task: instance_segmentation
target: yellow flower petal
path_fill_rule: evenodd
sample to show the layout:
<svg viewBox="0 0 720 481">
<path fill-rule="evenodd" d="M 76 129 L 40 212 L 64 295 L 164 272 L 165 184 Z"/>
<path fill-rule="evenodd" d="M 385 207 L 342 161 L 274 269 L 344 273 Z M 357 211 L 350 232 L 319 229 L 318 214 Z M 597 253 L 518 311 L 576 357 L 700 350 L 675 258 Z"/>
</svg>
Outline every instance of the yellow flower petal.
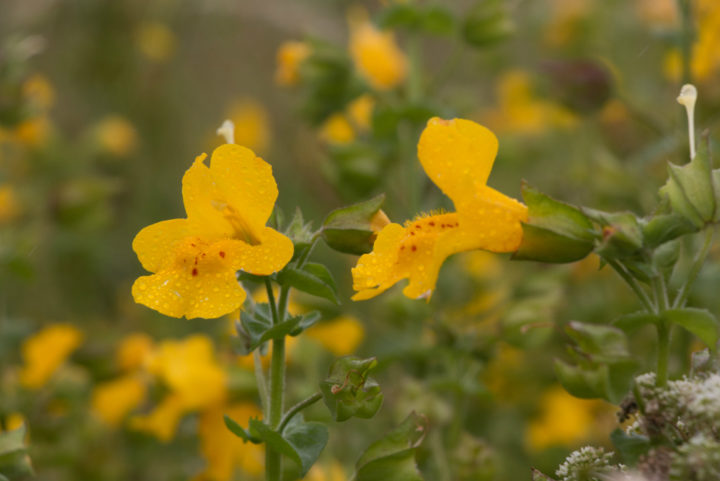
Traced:
<svg viewBox="0 0 720 481">
<path fill-rule="evenodd" d="M 157 406 L 147 415 L 133 417 L 130 422 L 130 427 L 135 430 L 145 432 L 155 436 L 161 441 L 166 442 L 170 441 L 174 435 L 178 424 L 184 413 L 185 409 L 180 398 L 176 395 L 170 394 L 164 398 L 162 402 Z"/>
<path fill-rule="evenodd" d="M 38 389 L 44 385 L 77 347 L 81 344 L 83 337 L 82 332 L 71 324 L 55 324 L 44 328 L 26 340 L 22 346 L 23 367 L 20 373 L 20 381 L 23 386 L 32 389 Z"/>
<path fill-rule="evenodd" d="M 132 375 L 128 375 L 123 377 L 102 383 L 98 384 L 93 390 L 91 402 L 91 408 L 93 413 L 110 426 L 118 426 L 123 420 L 126 415 L 140 405 L 145 397 L 146 391 L 146 385 L 136 376 Z"/>
<path fill-rule="evenodd" d="M 311 53 L 310 47 L 306 43 L 297 41 L 290 41 L 282 44 L 278 50 L 277 55 L 277 68 L 275 76 L 276 82 L 280 85 L 287 86 L 296 85 L 300 80 L 300 65 Z"/>
<path fill-rule="evenodd" d="M 398 46 L 392 33 L 379 30 L 368 20 L 356 22 L 352 22 L 351 26 L 349 50 L 356 68 L 361 75 L 375 88 L 381 90 L 391 89 L 401 83 L 407 77 L 407 58 Z"/>
<path fill-rule="evenodd" d="M 182 194 L 189 225 L 188 231 L 195 233 L 202 232 L 205 236 L 214 238 L 223 237 L 232 237 L 234 230 L 223 214 L 226 203 L 219 192 L 209 168 L 203 163 L 207 155 L 203 154 L 198 156 L 193 164 L 184 175 L 182 181 Z"/>
<path fill-rule="evenodd" d="M 247 245 L 240 241 L 223 240 L 210 244 L 199 238 L 188 237 L 176 246 L 172 264 L 165 267 L 153 275 L 138 278 L 133 285 L 132 292 L 135 301 L 171 317 L 204 318 L 217 318 L 240 307 L 244 301 L 246 294 L 237 281 L 236 274 L 239 253 L 243 252 Z"/>
<path fill-rule="evenodd" d="M 153 341 L 151 337 L 144 333 L 133 333 L 122 339 L 116 350 L 115 357 L 116 364 L 122 371 L 131 371 L 142 368 L 145 364 L 153 348 Z"/>
<path fill-rule="evenodd" d="M 163 263 L 168 262 L 168 253 L 174 251 L 179 243 L 189 235 L 189 225 L 187 219 L 173 219 L 153 224 L 142 229 L 133 240 L 132 247 L 144 269 L 150 272 L 157 272 L 163 267 Z"/>
<path fill-rule="evenodd" d="M 236 264 L 237 268 L 249 273 L 262 276 L 269 275 L 282 269 L 292 258 L 294 251 L 294 247 L 292 242 L 288 237 L 269 227 L 264 227 L 259 237 L 260 243 L 257 245 L 249 245 L 245 244 L 242 249 L 238 249 Z"/>
<path fill-rule="evenodd" d="M 418 157 L 428 176 L 442 191 L 456 203 L 475 196 L 477 184 L 483 185 L 487 182 L 498 148 L 497 138 L 490 130 L 472 121 L 462 119 L 444 120 L 436 117 L 429 120 L 427 126 L 421 135 L 418 145 Z"/>
<path fill-rule="evenodd" d="M 225 215 L 236 230 L 235 238 L 244 239 L 236 234 L 239 229 L 246 229 L 255 239 L 259 238 L 273 210 L 278 194 L 277 186 L 272 174 L 272 166 L 255 155 L 252 151 L 242 146 L 231 144 L 226 144 L 215 149 L 211 158 L 210 169 L 213 179 L 222 197 L 221 201 L 227 202 Z M 241 228 L 235 224 L 242 224 Z"/>
<path fill-rule="evenodd" d="M 405 228 L 398 224 L 392 223 L 386 226 L 380 232 L 374 244 L 373 251 L 360 257 L 356 266 L 352 269 L 353 289 L 358 292 L 351 298 L 355 300 L 365 300 L 376 296 L 388 289 L 397 282 L 404 277 L 402 272 L 395 272 L 394 268 L 398 258 L 399 246 L 406 235 Z"/>
</svg>

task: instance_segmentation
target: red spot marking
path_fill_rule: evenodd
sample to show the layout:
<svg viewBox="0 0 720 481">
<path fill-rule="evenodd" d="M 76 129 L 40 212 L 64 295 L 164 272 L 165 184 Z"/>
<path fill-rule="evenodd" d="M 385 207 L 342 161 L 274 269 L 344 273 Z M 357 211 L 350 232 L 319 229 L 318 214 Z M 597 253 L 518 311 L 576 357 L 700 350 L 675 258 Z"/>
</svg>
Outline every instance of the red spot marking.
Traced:
<svg viewBox="0 0 720 481">
<path fill-rule="evenodd" d="M 417 229 L 421 229 L 421 225 L 419 224 L 417 224 L 416 227 Z"/>
<path fill-rule="evenodd" d="M 415 232 L 411 231 L 410 234 L 414 236 L 415 234 Z"/>
<path fill-rule="evenodd" d="M 196 247 L 196 244 L 195 243 L 191 243 L 192 248 L 193 247 Z"/>
<path fill-rule="evenodd" d="M 202 253 L 201 256 L 203 258 L 207 257 L 206 256 L 206 253 Z"/>
<path fill-rule="evenodd" d="M 435 226 L 435 224 L 432 220 L 431 222 L 429 222 L 430 227 L 431 226 Z"/>
<path fill-rule="evenodd" d="M 220 257 L 225 258 L 225 253 L 224 251 L 220 251 L 219 253 Z"/>
<path fill-rule="evenodd" d="M 400 248 L 400 250 L 404 250 L 405 246 L 403 244 Z"/>
<path fill-rule="evenodd" d="M 411 249 L 413 252 L 417 250 L 417 248 L 414 244 L 411 248 Z"/>
<path fill-rule="evenodd" d="M 195 265 L 199 264 L 198 263 L 198 259 L 199 258 L 195 257 L 194 262 Z"/>
<path fill-rule="evenodd" d="M 197 268 L 193 268 L 192 272 L 192 276 L 196 276 L 198 275 L 198 271 Z"/>
</svg>

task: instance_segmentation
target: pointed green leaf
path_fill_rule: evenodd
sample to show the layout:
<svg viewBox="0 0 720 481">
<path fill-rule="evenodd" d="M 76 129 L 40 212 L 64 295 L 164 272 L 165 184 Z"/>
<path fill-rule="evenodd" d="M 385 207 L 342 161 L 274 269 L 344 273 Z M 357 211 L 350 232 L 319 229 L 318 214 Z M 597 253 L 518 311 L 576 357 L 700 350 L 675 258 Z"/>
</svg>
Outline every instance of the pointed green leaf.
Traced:
<svg viewBox="0 0 720 481">
<path fill-rule="evenodd" d="M 327 427 L 321 423 L 313 422 L 289 423 L 283 433 L 283 437 L 297 454 L 300 460 L 301 473 L 303 477 L 307 473 L 318 458 L 328 441 L 329 436 Z"/>
<path fill-rule="evenodd" d="M 254 438 L 241 426 L 235 421 L 227 415 L 224 415 L 224 421 L 227 428 L 234 434 L 240 438 L 245 442 L 251 442 L 256 444 L 260 442 L 258 439 Z"/>
<path fill-rule="evenodd" d="M 615 327 L 597 324 L 590 324 L 573 321 L 567 325 L 565 329 L 569 336 L 573 338 L 581 350 L 588 354 L 592 355 L 593 359 L 602 362 L 625 359 L 629 357 L 629 352 L 627 346 L 627 338 L 623 331 Z"/>
<path fill-rule="evenodd" d="M 312 295 L 326 299 L 334 303 L 339 303 L 336 292 L 334 280 L 332 276 L 325 266 L 321 264 L 312 263 L 308 263 L 300 269 L 289 266 L 282 270 L 277 276 L 278 282 L 282 285 L 290 286 Z"/>
<path fill-rule="evenodd" d="M 690 233 L 697 232 L 697 228 L 683 216 L 674 212 L 673 214 L 667 214 L 657 215 L 651 218 L 643 227 L 643 234 L 644 242 L 647 247 L 654 248 L 664 243 Z"/>
<path fill-rule="evenodd" d="M 645 436 L 627 434 L 620 429 L 615 429 L 610 436 L 613 445 L 620 454 L 623 462 L 632 466 L 636 464 L 639 458 L 647 453 L 651 447 L 650 440 Z"/>
<path fill-rule="evenodd" d="M 582 368 L 570 365 L 560 360 L 555 360 L 554 366 L 556 376 L 561 385 L 571 394 L 576 397 L 585 399 L 604 398 L 605 394 L 607 390 L 608 380 L 607 366 L 602 366 L 595 368 L 582 369 Z"/>
<path fill-rule="evenodd" d="M 718 321 L 716 317 L 706 309 L 692 308 L 684 308 L 680 309 L 672 309 L 664 312 L 663 317 L 669 321 L 684 328 L 694 334 L 710 348 L 714 350 L 718 339 Z"/>
<path fill-rule="evenodd" d="M 385 195 L 381 194 L 366 201 L 332 211 L 323 222 L 322 235 L 326 243 L 332 248 L 341 252 L 360 255 L 371 251 L 376 233 L 373 228 L 372 223 L 373 218 L 380 210 L 385 200 Z M 392 132 L 396 132 L 393 127 Z"/>
</svg>

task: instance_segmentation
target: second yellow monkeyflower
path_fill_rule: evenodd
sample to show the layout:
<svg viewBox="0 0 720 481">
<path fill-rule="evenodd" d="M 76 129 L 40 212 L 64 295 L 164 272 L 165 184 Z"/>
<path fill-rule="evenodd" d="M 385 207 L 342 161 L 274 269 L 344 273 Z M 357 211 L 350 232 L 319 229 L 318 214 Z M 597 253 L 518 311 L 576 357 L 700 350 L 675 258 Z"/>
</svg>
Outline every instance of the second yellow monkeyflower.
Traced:
<svg viewBox="0 0 720 481">
<path fill-rule="evenodd" d="M 432 117 L 423 132 L 418 145 L 418 154 L 421 164 L 430 178 L 454 203 L 456 212 L 421 215 L 403 225 L 389 223 L 378 235 L 371 253 L 361 256 L 352 272 L 353 276 L 354 300 L 369 299 L 383 292 L 403 279 L 410 279 L 403 292 L 408 298 L 429 298 L 434 290 L 439 271 L 446 258 L 455 253 L 479 249 L 495 252 L 511 252 L 517 250 L 522 240 L 522 222 L 527 220 L 527 206 L 491 188 L 486 185 L 498 148 L 497 138 L 490 130 L 472 121 L 460 119 L 446 120 Z"/>
<path fill-rule="evenodd" d="M 143 228 L 133 240 L 133 248 L 144 268 L 154 274 L 138 278 L 131 289 L 135 301 L 171 317 L 204 318 L 216 318 L 239 309 L 247 295 L 236 279 L 236 272 L 240 270 L 257 275 L 269 275 L 282 269 L 290 260 L 293 254 L 293 243 L 288 237 L 265 225 L 272 212 L 278 192 L 271 166 L 248 149 L 238 145 L 226 144 L 219 147 L 213 152 L 209 167 L 204 164 L 205 154 L 199 156 L 184 175 L 182 191 L 187 218 L 163 221 Z"/>
</svg>

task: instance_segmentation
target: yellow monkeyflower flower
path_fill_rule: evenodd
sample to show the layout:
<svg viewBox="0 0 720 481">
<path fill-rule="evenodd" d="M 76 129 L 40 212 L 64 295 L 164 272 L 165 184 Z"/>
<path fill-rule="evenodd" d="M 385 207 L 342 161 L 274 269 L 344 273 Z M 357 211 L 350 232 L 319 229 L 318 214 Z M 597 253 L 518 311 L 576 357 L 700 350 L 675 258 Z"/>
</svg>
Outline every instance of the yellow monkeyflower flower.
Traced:
<svg viewBox="0 0 720 481">
<path fill-rule="evenodd" d="M 103 150 L 113 155 L 120 157 L 126 156 L 134 150 L 137 146 L 137 134 L 135 129 L 131 123 L 123 117 L 118 115 L 110 115 L 100 121 L 95 129 L 95 133 L 98 143 Z"/>
<path fill-rule="evenodd" d="M 318 342 L 329 351 L 336 356 L 344 356 L 354 353 L 358 346 L 362 342 L 365 333 L 362 323 L 357 319 L 351 316 L 346 315 L 315 325 L 306 331 L 308 337 Z"/>
<path fill-rule="evenodd" d="M 372 115 L 375 104 L 374 98 L 368 94 L 363 94 L 350 102 L 346 108 L 348 116 L 358 130 L 365 131 L 369 130 L 371 126 Z"/>
<path fill-rule="evenodd" d="M 156 352 L 148 362 L 148 371 L 161 379 L 173 393 L 177 395 L 185 409 L 192 410 L 214 405 L 225 400 L 227 388 L 227 374 L 215 358 L 212 342 L 208 337 L 201 335 L 195 335 L 179 341 L 167 340 L 160 343 Z"/>
<path fill-rule="evenodd" d="M 268 113 L 264 107 L 259 103 L 251 99 L 243 99 L 233 103 L 229 111 L 227 117 L 234 123 L 234 142 L 240 145 L 246 146 L 253 151 L 262 152 L 266 150 L 269 144 L 270 138 L 270 126 Z"/>
<path fill-rule="evenodd" d="M 6 184 L 4 185 L 0 185 L 0 225 L 11 222 L 13 220 L 18 217 L 21 211 L 20 205 L 15 190 L 12 186 Z"/>
<path fill-rule="evenodd" d="M 311 51 L 310 47 L 305 42 L 295 41 L 290 41 L 282 44 L 277 52 L 277 66 L 275 76 L 276 83 L 283 86 L 290 86 L 298 84 L 300 80 L 300 64 L 310 55 Z"/>
<path fill-rule="evenodd" d="M 39 110 L 44 111 L 48 109 L 53 105 L 55 97 L 55 93 L 52 85 L 46 77 L 37 74 L 30 77 L 24 82 L 22 87 L 24 97 L 29 101 L 31 105 Z"/>
<path fill-rule="evenodd" d="M 200 449 L 207 462 L 207 466 L 197 479 L 205 481 L 230 481 L 233 477 L 236 466 L 244 472 L 252 476 L 257 476 L 261 474 L 264 468 L 264 446 L 244 442 L 228 430 L 224 423 L 223 415 L 227 415 L 246 426 L 248 418 L 261 418 L 261 411 L 254 405 L 247 402 L 229 406 L 220 406 L 204 411 L 199 418 L 198 427 L 198 434 L 200 442 Z"/>
<path fill-rule="evenodd" d="M 143 367 L 152 354 L 154 346 L 152 338 L 146 334 L 142 333 L 133 333 L 122 339 L 116 350 L 115 359 L 117 366 L 124 371 L 131 371 L 139 369 Z"/>
<path fill-rule="evenodd" d="M 402 226 L 395 223 L 388 224 L 379 234 L 374 244 L 373 253 L 362 255 L 353 271 L 354 300 L 369 299 L 383 292 L 404 278 L 410 280 L 402 292 L 409 298 L 429 298 L 434 290 L 439 271 L 445 259 L 455 253 L 479 249 L 495 252 L 511 252 L 517 250 L 522 240 L 521 222 L 527 220 L 527 209 L 525 205 L 491 188 L 486 185 L 498 148 L 497 138 L 490 130 L 472 121 L 461 119 L 446 120 L 432 117 L 423 132 L 418 145 L 418 154 L 421 164 L 430 178 L 454 203 L 456 212 L 427 215 L 423 214 Z"/>
<path fill-rule="evenodd" d="M 346 144 L 355 140 L 355 132 L 347 117 L 341 113 L 335 113 L 328 118 L 321 127 L 320 134 L 321 138 L 331 144 Z"/>
<path fill-rule="evenodd" d="M 405 55 L 398 46 L 392 32 L 384 32 L 380 30 L 363 14 L 361 19 L 351 19 L 349 49 L 355 67 L 362 77 L 366 79 L 373 88 L 380 90 L 389 90 L 403 82 L 407 75 L 407 60 Z"/>
<path fill-rule="evenodd" d="M 233 144 L 225 144 L 214 150 L 209 167 L 204 164 L 205 154 L 198 156 L 183 178 L 183 197 L 187 218 L 163 221 L 143 228 L 133 240 L 133 248 L 144 268 L 154 274 L 138 278 L 132 286 L 134 300 L 171 317 L 204 318 L 216 318 L 239 309 L 247 295 L 236 280 L 236 271 L 241 270 L 257 275 L 269 275 L 283 268 L 292 257 L 294 248 L 290 238 L 265 225 L 272 212 L 278 192 L 271 166 L 247 148 Z"/>
<path fill-rule="evenodd" d="M 529 424 L 526 433 L 526 441 L 533 450 L 540 450 L 555 445 L 575 445 L 586 441 L 603 430 L 603 426 L 598 426 L 598 421 L 612 414 L 612 407 L 603 401 L 579 399 L 569 394 L 561 386 L 555 386 L 542 395 L 540 402 L 540 415 Z"/>
<path fill-rule="evenodd" d="M 130 427 L 135 430 L 147 433 L 153 435 L 161 441 L 166 442 L 171 440 L 177 428 L 177 426 L 185 411 L 185 408 L 180 397 L 171 393 L 163 399 L 150 413 L 146 415 L 133 417 L 130 421 Z"/>
<path fill-rule="evenodd" d="M 43 329 L 26 340 L 21 347 L 24 364 L 20 374 L 20 381 L 23 386 L 32 389 L 37 389 L 43 386 L 70 355 L 82 342 L 83 335 L 80 330 L 70 324 L 54 324 Z"/>
<path fill-rule="evenodd" d="M 141 379 L 135 375 L 128 375 L 99 384 L 93 389 L 91 400 L 91 408 L 94 414 L 100 419 L 109 425 L 115 427 L 119 426 L 122 422 L 126 415 L 138 407 L 143 401 L 145 397 L 147 388 Z"/>
</svg>

